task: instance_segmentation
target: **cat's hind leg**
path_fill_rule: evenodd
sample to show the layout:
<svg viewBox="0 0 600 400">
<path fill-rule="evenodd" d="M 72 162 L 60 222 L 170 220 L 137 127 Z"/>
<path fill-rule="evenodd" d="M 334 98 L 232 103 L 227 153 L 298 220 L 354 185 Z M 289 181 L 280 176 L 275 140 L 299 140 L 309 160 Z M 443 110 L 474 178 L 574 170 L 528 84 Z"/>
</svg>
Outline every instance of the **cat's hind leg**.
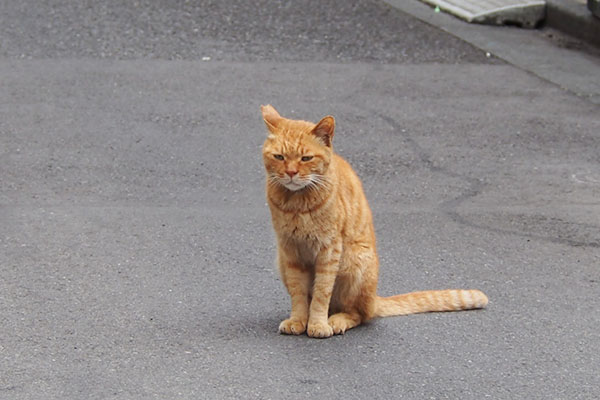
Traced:
<svg viewBox="0 0 600 400">
<path fill-rule="evenodd" d="M 357 326 L 361 323 L 361 315 L 357 312 L 353 312 L 349 313 L 345 312 L 342 312 L 331 315 L 328 319 L 328 324 L 332 327 L 334 334 L 344 334 L 347 330 Z"/>
</svg>

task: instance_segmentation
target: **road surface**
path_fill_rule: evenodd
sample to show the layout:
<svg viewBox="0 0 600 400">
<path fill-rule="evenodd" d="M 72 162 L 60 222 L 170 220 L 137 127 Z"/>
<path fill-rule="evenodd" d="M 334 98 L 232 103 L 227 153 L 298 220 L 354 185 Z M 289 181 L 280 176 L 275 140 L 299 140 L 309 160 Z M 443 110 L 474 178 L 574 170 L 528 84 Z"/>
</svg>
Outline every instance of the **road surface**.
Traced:
<svg viewBox="0 0 600 400">
<path fill-rule="evenodd" d="M 464 399 L 591 399 L 600 397 L 600 127 L 599 106 L 573 93 L 378 1 L 370 1 L 220 2 L 156 1 L 83 3 L 27 0 L 1 3 L 0 10 L 0 399 L 279 399 L 283 398 Z M 313 120 L 332 113 L 338 123 L 333 147 L 353 165 L 364 184 L 373 211 L 381 256 L 380 295 L 427 289 L 479 288 L 491 301 L 486 310 L 381 319 L 327 340 L 278 335 L 277 326 L 289 311 L 289 302 L 274 265 L 275 245 L 264 195 L 260 148 L 266 133 L 258 109 L 271 102 L 285 116 Z M 545 52 L 557 51 L 549 40 Z"/>
</svg>

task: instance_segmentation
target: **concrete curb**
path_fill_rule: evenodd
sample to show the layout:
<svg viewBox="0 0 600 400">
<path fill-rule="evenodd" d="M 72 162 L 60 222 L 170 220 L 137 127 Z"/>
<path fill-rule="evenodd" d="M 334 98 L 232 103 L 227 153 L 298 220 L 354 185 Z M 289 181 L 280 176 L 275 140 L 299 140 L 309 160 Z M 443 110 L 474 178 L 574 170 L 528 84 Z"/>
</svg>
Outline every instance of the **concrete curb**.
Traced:
<svg viewBox="0 0 600 400">
<path fill-rule="evenodd" d="M 600 80 L 595 72 L 598 70 L 598 58 L 595 53 L 589 54 L 576 48 L 568 46 L 560 46 L 542 31 L 538 30 L 511 28 L 467 23 L 447 13 L 435 12 L 431 7 L 419 0 L 384 0 L 387 4 L 424 22 L 436 27 L 469 43 L 494 56 L 499 58 L 516 67 L 533 74 L 595 104 L 600 105 Z M 553 51 L 547 51 L 548 46 L 553 46 Z M 588 45 L 588 50 L 595 51 L 596 49 Z"/>
<path fill-rule="evenodd" d="M 546 10 L 546 19 L 545 23 L 547 26 L 558 30 L 596 46 L 600 47 L 600 18 L 594 17 L 586 5 L 572 0 L 546 0 L 547 5 Z"/>
<path fill-rule="evenodd" d="M 537 21 L 543 19 L 542 23 L 549 27 L 560 31 L 566 34 L 596 46 L 600 47 L 600 18 L 594 16 L 587 6 L 585 0 L 545 0 L 545 5 L 541 15 L 537 16 L 535 14 L 540 12 L 533 7 L 524 7 L 519 10 L 517 8 L 511 13 L 505 14 L 499 13 L 500 17 L 495 19 L 491 14 L 485 19 L 479 20 L 472 18 L 465 17 L 462 13 L 468 14 L 468 9 L 463 10 L 460 8 L 454 9 L 442 0 L 419 0 L 431 6 L 439 4 L 441 9 L 448 11 L 452 14 L 469 22 L 473 22 L 497 24 L 502 24 L 502 20 L 511 21 L 522 22 L 523 26 L 533 28 Z M 534 10 L 532 15 L 527 15 L 533 11 L 530 10 Z"/>
<path fill-rule="evenodd" d="M 456 16 L 471 23 L 477 23 L 493 25 L 501 25 L 510 24 L 520 26 L 527 28 L 534 28 L 544 20 L 546 11 L 546 0 L 480 0 L 476 1 L 470 0 L 420 0 L 431 6 Z"/>
</svg>

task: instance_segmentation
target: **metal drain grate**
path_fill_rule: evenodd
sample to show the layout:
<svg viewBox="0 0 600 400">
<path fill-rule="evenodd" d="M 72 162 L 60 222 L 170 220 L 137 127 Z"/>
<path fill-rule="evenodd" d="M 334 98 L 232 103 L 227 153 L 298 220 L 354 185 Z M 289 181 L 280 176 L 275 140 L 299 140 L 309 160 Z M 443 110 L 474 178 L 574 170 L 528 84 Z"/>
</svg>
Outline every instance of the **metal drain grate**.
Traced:
<svg viewBox="0 0 600 400">
<path fill-rule="evenodd" d="M 511 24 L 529 28 L 534 28 L 545 16 L 546 2 L 543 0 L 524 0 L 520 1 L 516 0 L 420 0 L 426 3 L 435 6 L 444 11 L 451 13 L 468 22 L 499 25 Z"/>
</svg>

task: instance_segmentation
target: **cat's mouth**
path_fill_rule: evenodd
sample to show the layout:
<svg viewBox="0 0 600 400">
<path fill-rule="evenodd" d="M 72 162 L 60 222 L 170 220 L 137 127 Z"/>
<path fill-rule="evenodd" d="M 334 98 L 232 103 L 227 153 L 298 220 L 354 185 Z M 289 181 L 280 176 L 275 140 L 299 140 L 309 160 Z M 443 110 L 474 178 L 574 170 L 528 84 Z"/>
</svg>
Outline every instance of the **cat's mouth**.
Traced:
<svg viewBox="0 0 600 400">
<path fill-rule="evenodd" d="M 307 183 L 301 182 L 296 182 L 292 180 L 290 180 L 286 182 L 282 182 L 282 185 L 287 189 L 291 191 L 297 191 L 302 189 L 306 187 Z"/>
</svg>

